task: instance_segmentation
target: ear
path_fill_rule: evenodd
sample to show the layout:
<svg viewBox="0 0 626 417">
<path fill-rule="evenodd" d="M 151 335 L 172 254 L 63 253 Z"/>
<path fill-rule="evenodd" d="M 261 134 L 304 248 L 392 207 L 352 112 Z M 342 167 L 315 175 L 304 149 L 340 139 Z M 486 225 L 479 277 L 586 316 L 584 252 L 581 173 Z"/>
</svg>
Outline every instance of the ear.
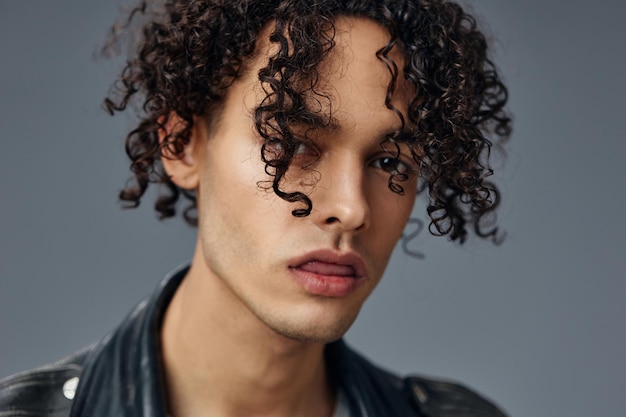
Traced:
<svg viewBox="0 0 626 417">
<path fill-rule="evenodd" d="M 165 144 L 166 138 L 171 142 L 172 138 L 168 138 L 183 128 L 185 122 L 177 115 L 173 112 L 164 122 L 163 128 L 159 130 L 158 134 L 161 147 L 161 158 L 164 169 L 169 178 L 179 187 L 183 189 L 192 190 L 197 188 L 199 181 L 199 170 L 197 153 L 199 140 L 198 135 L 198 130 L 195 122 L 190 134 L 189 142 L 184 147 L 182 153 L 176 153 L 172 144 Z"/>
</svg>

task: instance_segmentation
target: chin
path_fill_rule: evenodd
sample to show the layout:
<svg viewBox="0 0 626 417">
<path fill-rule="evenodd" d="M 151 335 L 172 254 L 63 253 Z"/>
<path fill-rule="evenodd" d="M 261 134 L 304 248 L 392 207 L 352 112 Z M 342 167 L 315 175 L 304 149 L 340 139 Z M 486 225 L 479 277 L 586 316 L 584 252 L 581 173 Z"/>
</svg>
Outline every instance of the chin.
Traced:
<svg viewBox="0 0 626 417">
<path fill-rule="evenodd" d="M 320 331 L 320 329 L 315 329 L 310 331 L 299 329 L 272 329 L 278 334 L 289 339 L 300 342 L 322 344 L 330 343 L 339 339 L 344 335 L 347 329 L 338 331 Z"/>
<path fill-rule="evenodd" d="M 346 333 L 353 323 L 356 318 L 356 314 L 349 316 L 328 318 L 313 320 L 305 320 L 295 321 L 297 320 L 266 321 L 266 324 L 276 333 L 287 338 L 297 341 L 311 343 L 319 343 L 326 344 L 338 340 Z"/>
</svg>

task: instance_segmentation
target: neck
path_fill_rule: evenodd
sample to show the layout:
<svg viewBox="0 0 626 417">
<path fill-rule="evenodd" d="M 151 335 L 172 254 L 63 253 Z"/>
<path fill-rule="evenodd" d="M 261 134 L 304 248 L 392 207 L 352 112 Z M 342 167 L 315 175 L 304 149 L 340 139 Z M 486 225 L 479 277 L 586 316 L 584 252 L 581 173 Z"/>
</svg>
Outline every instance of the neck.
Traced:
<svg viewBox="0 0 626 417">
<path fill-rule="evenodd" d="M 324 344 L 297 341 L 278 334 L 269 328 L 240 303 L 223 282 L 209 271 L 198 249 L 190 269 L 173 298 L 165 314 L 161 334 L 162 350 L 169 410 L 172 417 L 227 416 L 330 416 L 334 407 L 334 393 L 328 380 L 323 356 Z"/>
</svg>

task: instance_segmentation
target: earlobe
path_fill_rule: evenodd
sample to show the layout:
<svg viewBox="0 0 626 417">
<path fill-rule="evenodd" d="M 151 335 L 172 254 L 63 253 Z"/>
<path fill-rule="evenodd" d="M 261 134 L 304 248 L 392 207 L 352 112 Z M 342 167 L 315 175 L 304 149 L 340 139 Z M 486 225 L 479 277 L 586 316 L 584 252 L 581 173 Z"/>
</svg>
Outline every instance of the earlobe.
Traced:
<svg viewBox="0 0 626 417">
<path fill-rule="evenodd" d="M 198 172 L 197 159 L 194 154 L 198 140 L 197 136 L 198 132 L 194 124 L 191 130 L 189 140 L 183 146 L 182 150 L 178 149 L 174 143 L 174 135 L 178 132 L 185 126 L 185 122 L 177 115 L 173 113 L 166 120 L 162 120 L 162 127 L 158 132 L 161 149 L 161 158 L 164 169 L 170 180 L 176 184 L 179 188 L 190 190 L 196 189 L 198 185 Z"/>
</svg>

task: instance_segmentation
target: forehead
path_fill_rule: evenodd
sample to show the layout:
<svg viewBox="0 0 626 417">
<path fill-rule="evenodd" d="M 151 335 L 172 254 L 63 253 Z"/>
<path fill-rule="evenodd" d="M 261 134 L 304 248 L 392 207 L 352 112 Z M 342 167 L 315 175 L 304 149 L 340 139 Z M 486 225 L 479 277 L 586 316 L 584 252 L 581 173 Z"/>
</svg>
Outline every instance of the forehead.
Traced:
<svg viewBox="0 0 626 417">
<path fill-rule="evenodd" d="M 372 20 L 364 18 L 339 18 L 336 23 L 336 48 L 330 56 L 328 61 L 322 64 L 322 72 L 328 64 L 329 70 L 324 75 L 330 84 L 340 92 L 339 96 L 356 95 L 357 100 L 351 105 L 362 105 L 354 111 L 381 110 L 389 110 L 386 106 L 385 102 L 392 77 L 392 71 L 396 72 L 396 85 L 393 93 L 389 98 L 389 104 L 396 108 L 405 114 L 414 90 L 405 79 L 403 71 L 405 60 L 401 47 L 396 44 L 390 44 L 391 38 L 389 32 L 379 24 Z"/>
<path fill-rule="evenodd" d="M 403 69 L 405 60 L 401 47 L 396 44 L 390 44 L 391 36 L 385 28 L 371 19 L 360 17 L 337 17 L 333 23 L 332 33 L 333 47 L 317 66 L 313 76 L 297 74 L 293 77 L 292 85 L 304 101 L 307 110 L 323 117 L 329 126 L 341 124 L 346 112 L 385 112 L 397 122 L 397 115 L 388 108 L 388 104 L 405 114 L 410 100 L 416 90 L 404 79 Z M 278 43 L 269 41 L 275 29 L 275 23 L 266 26 L 259 34 L 254 56 L 248 61 L 243 75 L 231 86 L 230 90 L 239 90 L 243 84 L 247 90 L 246 99 L 248 110 L 252 110 L 261 103 L 266 103 L 272 97 L 277 100 L 275 81 L 281 83 L 282 72 L 276 73 L 273 80 L 259 79 L 259 71 L 267 68 L 270 61 L 283 52 Z M 387 104 L 388 87 L 392 79 L 392 71 L 397 71 L 395 91 L 389 95 Z M 291 53 L 294 46 L 288 38 Z M 297 67 L 298 62 L 291 63 Z"/>
</svg>

